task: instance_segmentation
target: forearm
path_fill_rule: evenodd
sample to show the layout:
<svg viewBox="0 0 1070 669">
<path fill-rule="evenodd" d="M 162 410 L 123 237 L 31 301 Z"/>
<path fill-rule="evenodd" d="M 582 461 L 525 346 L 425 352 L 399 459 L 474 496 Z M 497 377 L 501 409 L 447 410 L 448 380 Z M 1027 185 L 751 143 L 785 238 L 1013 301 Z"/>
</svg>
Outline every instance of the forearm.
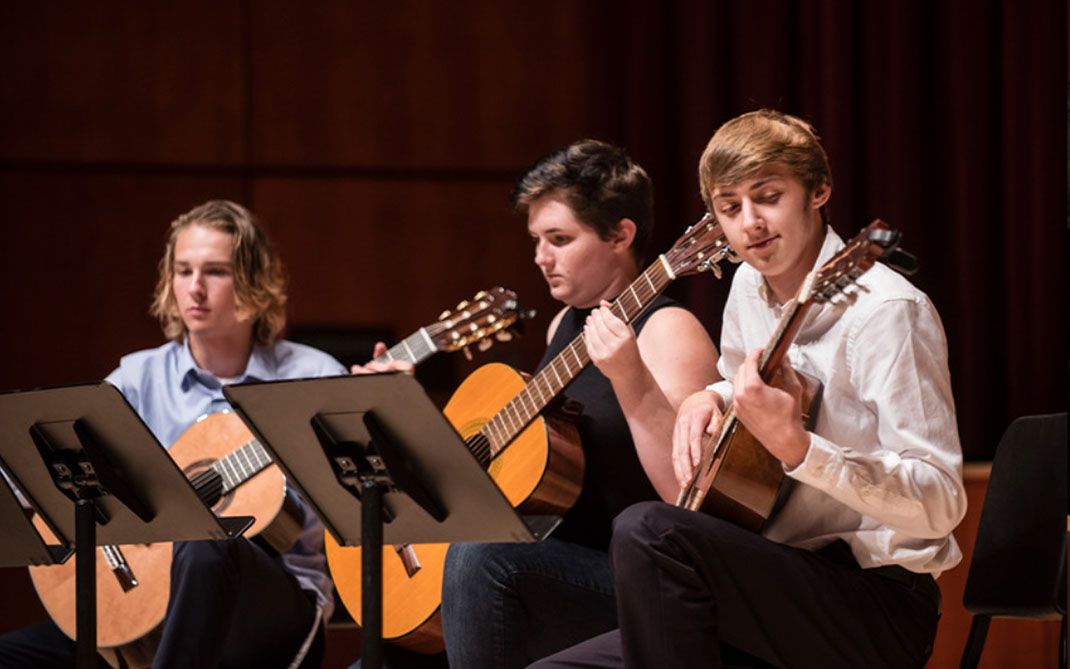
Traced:
<svg viewBox="0 0 1070 669">
<path fill-rule="evenodd" d="M 672 467 L 672 433 L 676 415 L 676 410 L 649 371 L 644 366 L 641 373 L 629 383 L 614 382 L 613 387 L 627 422 L 638 458 L 649 480 L 664 501 L 673 502 L 678 497 L 679 487 Z"/>
</svg>

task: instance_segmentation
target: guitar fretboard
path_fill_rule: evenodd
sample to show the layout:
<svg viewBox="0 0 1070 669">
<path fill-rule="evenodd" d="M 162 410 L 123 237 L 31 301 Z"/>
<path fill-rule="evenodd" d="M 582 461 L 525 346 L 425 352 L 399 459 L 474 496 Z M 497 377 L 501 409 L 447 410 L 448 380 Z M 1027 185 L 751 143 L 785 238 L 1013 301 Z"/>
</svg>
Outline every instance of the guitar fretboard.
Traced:
<svg viewBox="0 0 1070 669">
<path fill-rule="evenodd" d="M 272 460 L 264 448 L 254 439 L 244 444 L 216 462 L 210 467 L 222 477 L 223 485 L 221 494 L 226 494 L 271 464 Z"/>
<path fill-rule="evenodd" d="M 530 381 L 520 393 L 482 427 L 480 433 L 485 439 L 488 453 L 476 455 L 492 458 L 513 440 L 590 362 L 584 338 L 581 333 L 537 374 Z M 675 277 L 671 275 L 668 263 L 660 257 L 623 291 L 610 307 L 611 311 L 626 323 L 631 323 L 665 288 Z"/>
<path fill-rule="evenodd" d="M 432 338 L 428 332 L 428 326 L 420 329 L 390 349 L 381 356 L 375 358 L 375 362 L 386 363 L 394 360 L 403 361 L 415 365 L 427 359 L 438 350 Z"/>
</svg>

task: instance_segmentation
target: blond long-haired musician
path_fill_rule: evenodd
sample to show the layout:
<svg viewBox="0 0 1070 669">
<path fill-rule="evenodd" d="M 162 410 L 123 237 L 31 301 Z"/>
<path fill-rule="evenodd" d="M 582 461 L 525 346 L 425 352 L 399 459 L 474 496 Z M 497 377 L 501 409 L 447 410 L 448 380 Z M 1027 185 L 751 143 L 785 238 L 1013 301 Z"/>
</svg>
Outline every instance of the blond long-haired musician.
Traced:
<svg viewBox="0 0 1070 669">
<path fill-rule="evenodd" d="M 342 365 L 320 350 L 278 339 L 285 323 L 285 281 L 280 261 L 267 236 L 249 211 L 232 201 L 210 200 L 173 220 L 159 269 L 159 279 L 152 308 L 170 341 L 159 347 L 126 355 L 107 379 L 119 388 L 162 444 L 169 448 L 198 417 L 230 408 L 221 391 L 228 383 L 344 374 Z M 174 545 L 169 606 L 153 667 L 265 667 L 318 666 L 322 655 L 323 621 L 333 609 L 332 588 L 322 550 L 323 527 L 309 510 L 296 544 L 281 556 L 260 540 L 178 542 Z M 0 639 L 0 667 L 73 667 L 75 646 L 53 623 L 14 632 Z"/>
</svg>

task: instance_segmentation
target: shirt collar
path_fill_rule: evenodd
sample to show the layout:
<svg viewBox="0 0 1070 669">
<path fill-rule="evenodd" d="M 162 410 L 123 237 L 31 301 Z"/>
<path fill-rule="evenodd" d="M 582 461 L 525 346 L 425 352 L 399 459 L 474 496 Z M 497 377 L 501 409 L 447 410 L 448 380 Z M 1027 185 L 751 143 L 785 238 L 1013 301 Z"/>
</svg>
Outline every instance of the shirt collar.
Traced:
<svg viewBox="0 0 1070 669">
<path fill-rule="evenodd" d="M 192 355 L 188 338 L 179 347 L 176 365 L 178 374 L 182 381 L 183 388 L 188 389 L 189 383 L 195 380 L 210 388 L 218 388 L 222 385 L 215 375 L 199 367 Z M 275 373 L 277 366 L 275 358 L 272 354 L 273 348 L 255 344 L 244 372 L 233 381 L 237 383 L 252 380 L 260 381 L 275 378 Z"/>
</svg>

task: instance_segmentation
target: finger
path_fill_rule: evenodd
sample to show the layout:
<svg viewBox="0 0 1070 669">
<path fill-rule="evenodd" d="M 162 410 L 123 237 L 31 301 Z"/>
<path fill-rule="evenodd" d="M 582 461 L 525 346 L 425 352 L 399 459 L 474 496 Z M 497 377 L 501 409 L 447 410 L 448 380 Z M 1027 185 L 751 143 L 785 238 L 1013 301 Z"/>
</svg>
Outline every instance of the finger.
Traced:
<svg viewBox="0 0 1070 669">
<path fill-rule="evenodd" d="M 382 356 L 386 354 L 388 350 L 387 346 L 381 341 L 375 344 L 373 351 L 372 358 L 377 358 Z"/>
</svg>

